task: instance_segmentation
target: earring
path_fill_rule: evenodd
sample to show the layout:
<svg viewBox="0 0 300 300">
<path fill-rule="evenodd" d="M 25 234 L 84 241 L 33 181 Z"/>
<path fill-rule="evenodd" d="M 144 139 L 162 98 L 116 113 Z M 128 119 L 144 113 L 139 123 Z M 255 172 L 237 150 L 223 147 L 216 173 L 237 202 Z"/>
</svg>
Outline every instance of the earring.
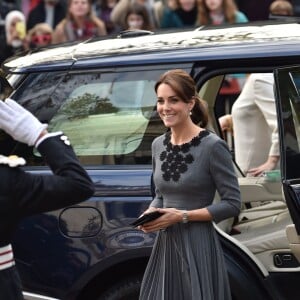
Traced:
<svg viewBox="0 0 300 300">
<path fill-rule="evenodd" d="M 189 115 L 192 115 L 192 111 L 191 112 L 190 110 Z"/>
</svg>

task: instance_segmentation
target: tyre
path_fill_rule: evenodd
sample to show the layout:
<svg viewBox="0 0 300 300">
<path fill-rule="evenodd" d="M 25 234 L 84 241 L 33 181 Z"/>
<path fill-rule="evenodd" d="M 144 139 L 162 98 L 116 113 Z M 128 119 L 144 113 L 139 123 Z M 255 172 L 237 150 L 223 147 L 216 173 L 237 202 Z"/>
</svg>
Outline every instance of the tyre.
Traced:
<svg viewBox="0 0 300 300">
<path fill-rule="evenodd" d="M 141 276 L 135 276 L 137 277 L 132 277 L 122 280 L 118 282 L 112 286 L 96 299 L 99 300 L 138 300 L 139 296 L 140 287 L 142 278 Z"/>
</svg>

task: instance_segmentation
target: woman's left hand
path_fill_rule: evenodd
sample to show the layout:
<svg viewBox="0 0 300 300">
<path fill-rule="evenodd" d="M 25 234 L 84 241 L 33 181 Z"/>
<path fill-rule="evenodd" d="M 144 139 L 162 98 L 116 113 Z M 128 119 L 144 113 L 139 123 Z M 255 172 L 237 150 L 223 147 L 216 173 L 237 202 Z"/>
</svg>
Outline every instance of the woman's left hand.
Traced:
<svg viewBox="0 0 300 300">
<path fill-rule="evenodd" d="M 164 214 L 158 218 L 157 219 L 150 222 L 148 222 L 143 225 L 138 227 L 140 229 L 144 232 L 147 233 L 157 231 L 163 229 L 165 229 L 171 225 L 182 221 L 182 211 L 174 208 L 160 208 L 156 210 Z"/>
</svg>

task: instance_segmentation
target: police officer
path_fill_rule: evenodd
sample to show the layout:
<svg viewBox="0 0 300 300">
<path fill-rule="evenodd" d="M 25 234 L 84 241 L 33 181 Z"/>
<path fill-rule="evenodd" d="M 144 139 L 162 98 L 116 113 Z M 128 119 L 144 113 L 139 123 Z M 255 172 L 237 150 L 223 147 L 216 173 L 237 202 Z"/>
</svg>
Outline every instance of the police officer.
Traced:
<svg viewBox="0 0 300 300">
<path fill-rule="evenodd" d="M 79 163 L 67 137 L 60 132 L 54 133 L 47 133 L 47 124 L 42 124 L 28 111 L 11 99 L 7 99 L 4 101 L 0 101 L 0 128 L 10 135 L 16 140 L 31 146 L 35 146 L 49 165 L 54 174 L 45 176 L 27 173 L 17 166 L 26 164 L 24 159 L 14 156 L 7 157 L 0 154 L 0 298 L 7 300 L 16 300 L 23 299 L 21 281 L 17 271 L 15 265 L 11 243 L 13 233 L 16 228 L 18 223 L 22 218 L 30 215 L 57 209 L 83 201 L 91 197 L 94 191 L 94 187 L 88 175 Z"/>
</svg>

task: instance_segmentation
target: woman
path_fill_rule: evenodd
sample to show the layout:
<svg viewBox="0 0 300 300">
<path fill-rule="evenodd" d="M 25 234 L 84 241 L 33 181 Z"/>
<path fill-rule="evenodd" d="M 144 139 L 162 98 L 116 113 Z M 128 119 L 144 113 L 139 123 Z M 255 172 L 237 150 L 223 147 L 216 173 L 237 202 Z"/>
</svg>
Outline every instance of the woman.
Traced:
<svg viewBox="0 0 300 300">
<path fill-rule="evenodd" d="M 10 57 L 27 49 L 26 34 L 26 28 L 25 17 L 23 13 L 17 10 L 13 10 L 6 15 L 5 22 L 5 41 L 1 41 L 0 46 L 0 64 L 6 59 Z"/>
<path fill-rule="evenodd" d="M 29 43 L 29 47 L 32 49 L 40 47 L 46 47 L 50 45 L 51 45 L 52 41 L 53 30 L 52 29 L 47 23 L 38 23 L 28 32 L 27 37 Z"/>
<path fill-rule="evenodd" d="M 160 10 L 162 6 L 161 1 L 147 0 L 119 0 L 117 4 L 114 7 L 111 13 L 111 19 L 113 23 L 117 26 L 119 26 L 121 30 L 127 28 L 126 24 L 125 19 L 128 12 L 129 8 L 131 5 L 136 3 L 145 6 L 145 7 L 147 11 L 149 20 L 152 28 L 156 28 L 158 27 L 158 23 L 157 16 L 159 14 L 158 10 Z"/>
<path fill-rule="evenodd" d="M 56 27 L 53 36 L 53 43 L 59 43 L 78 40 L 85 40 L 93 37 L 98 36 L 106 35 L 106 30 L 104 22 L 98 18 L 93 14 L 92 7 L 92 0 L 69 0 L 68 3 L 67 16 Z"/>
<path fill-rule="evenodd" d="M 148 14 L 146 8 L 142 5 L 135 3 L 130 6 L 127 13 L 125 20 L 126 26 L 127 24 L 126 30 L 153 30 L 153 28 L 150 23 Z"/>
<path fill-rule="evenodd" d="M 229 131 L 233 134 L 234 132 L 235 159 L 243 173 L 248 176 L 260 176 L 266 171 L 274 170 L 279 168 L 279 161 L 280 157 L 279 142 L 274 90 L 273 91 L 274 81 L 273 73 L 252 73 L 248 78 L 241 93 L 232 106 L 232 114 L 223 116 L 219 118 L 220 126 L 223 131 Z"/>
<path fill-rule="evenodd" d="M 157 110 L 166 127 L 170 129 L 167 133 L 155 139 L 152 145 L 153 161 L 153 179 L 156 187 L 155 192 L 155 197 L 145 214 L 156 210 L 164 214 L 157 219 L 138 227 L 146 233 L 150 232 L 159 231 L 142 283 L 140 295 L 140 300 L 149 299 L 160 299 L 219 300 L 231 299 L 230 290 L 221 247 L 212 222 L 218 222 L 222 220 L 239 214 L 240 208 L 240 196 L 238 184 L 233 167 L 230 153 L 225 142 L 215 135 L 204 129 L 207 123 L 208 117 L 206 110 L 197 93 L 193 79 L 184 70 L 171 70 L 162 75 L 155 86 L 157 97 Z M 217 190 L 222 201 L 213 204 L 214 195 Z"/>
<path fill-rule="evenodd" d="M 198 0 L 198 24 L 201 25 L 208 25 L 206 24 L 218 25 L 226 23 L 241 23 L 248 22 L 247 17 L 242 12 L 238 11 L 237 7 L 233 0 Z"/>
</svg>

